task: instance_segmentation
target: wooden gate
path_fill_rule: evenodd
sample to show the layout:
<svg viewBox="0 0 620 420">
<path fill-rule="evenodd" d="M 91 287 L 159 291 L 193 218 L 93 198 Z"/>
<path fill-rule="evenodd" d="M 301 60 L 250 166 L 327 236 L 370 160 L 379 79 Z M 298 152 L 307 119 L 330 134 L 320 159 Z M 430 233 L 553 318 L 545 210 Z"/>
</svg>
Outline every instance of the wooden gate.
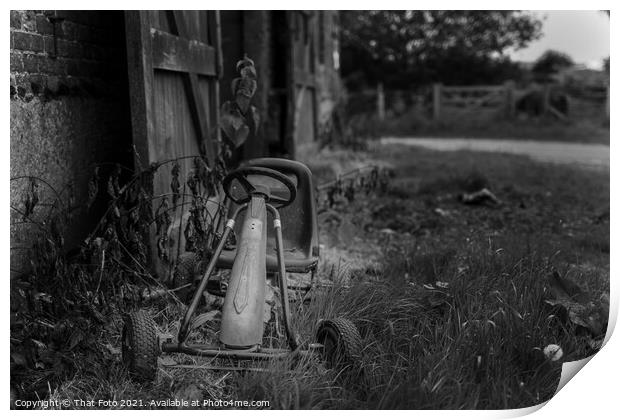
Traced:
<svg viewBox="0 0 620 420">
<path fill-rule="evenodd" d="M 221 73 L 221 54 L 219 28 L 219 13 L 215 11 L 128 11 L 125 16 L 133 139 L 138 167 L 146 168 L 153 163 L 186 156 L 201 155 L 205 157 L 209 166 L 214 164 L 219 136 L 218 119 L 219 101 L 218 78 Z M 153 189 L 154 197 L 163 197 L 170 194 L 172 177 L 170 165 L 159 170 L 155 174 Z M 193 166 L 193 159 L 180 160 L 180 179 L 187 179 L 187 175 Z M 153 204 L 155 210 L 158 205 L 157 198 Z M 152 249 L 154 238 L 150 238 Z M 178 218 L 182 214 L 175 212 Z"/>
</svg>

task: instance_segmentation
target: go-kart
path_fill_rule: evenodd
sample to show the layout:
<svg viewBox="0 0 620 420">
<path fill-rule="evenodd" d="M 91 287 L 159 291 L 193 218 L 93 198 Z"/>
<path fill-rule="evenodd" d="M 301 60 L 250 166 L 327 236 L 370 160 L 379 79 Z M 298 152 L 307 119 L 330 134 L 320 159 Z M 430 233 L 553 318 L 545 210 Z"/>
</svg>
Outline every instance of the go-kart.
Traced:
<svg viewBox="0 0 620 420">
<path fill-rule="evenodd" d="M 143 310 L 126 315 L 122 335 L 122 359 L 131 374 L 142 379 L 151 380 L 155 378 L 158 370 L 158 356 L 162 353 L 176 353 L 230 360 L 266 360 L 283 358 L 292 355 L 318 355 L 330 366 L 346 368 L 357 363 L 362 351 L 360 334 L 352 322 L 344 318 L 319 321 L 314 341 L 302 346 L 292 327 L 289 305 L 287 272 L 306 273 L 316 270 L 319 257 L 317 216 L 311 172 L 304 164 L 291 160 L 272 158 L 253 159 L 227 175 L 223 181 L 223 189 L 228 199 L 228 218 L 220 239 L 206 266 L 192 299 L 181 322 L 176 340 L 159 338 L 154 320 Z M 209 291 L 210 278 L 216 269 L 231 269 L 222 307 L 221 321 L 217 345 L 189 342 L 193 319 L 205 291 Z M 281 303 L 281 316 L 289 348 L 263 348 L 265 289 L 268 274 L 276 277 Z M 227 240 L 233 231 L 236 238 L 236 245 L 228 250 Z M 194 270 L 196 262 L 192 260 L 190 269 Z M 272 220 L 272 227 L 268 226 L 268 219 Z"/>
</svg>

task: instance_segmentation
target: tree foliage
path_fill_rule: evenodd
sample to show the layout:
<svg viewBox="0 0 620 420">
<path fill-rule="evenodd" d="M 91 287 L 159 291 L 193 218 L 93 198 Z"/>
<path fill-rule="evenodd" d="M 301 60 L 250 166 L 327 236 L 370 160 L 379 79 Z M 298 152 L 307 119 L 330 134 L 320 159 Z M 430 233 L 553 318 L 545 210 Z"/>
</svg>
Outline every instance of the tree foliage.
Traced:
<svg viewBox="0 0 620 420">
<path fill-rule="evenodd" d="M 515 11 L 344 11 L 342 15 L 342 72 L 350 85 L 371 85 L 381 80 L 391 86 L 404 88 L 434 82 L 440 82 L 453 84 L 490 83 L 490 78 L 512 78 L 519 68 L 505 56 L 506 50 L 522 48 L 541 35 L 541 22 L 531 14 Z"/>
<path fill-rule="evenodd" d="M 551 75 L 555 74 L 564 69 L 571 67 L 575 64 L 572 58 L 568 54 L 554 50 L 547 50 L 537 59 L 532 68 L 533 73 L 539 78 L 547 78 Z"/>
</svg>

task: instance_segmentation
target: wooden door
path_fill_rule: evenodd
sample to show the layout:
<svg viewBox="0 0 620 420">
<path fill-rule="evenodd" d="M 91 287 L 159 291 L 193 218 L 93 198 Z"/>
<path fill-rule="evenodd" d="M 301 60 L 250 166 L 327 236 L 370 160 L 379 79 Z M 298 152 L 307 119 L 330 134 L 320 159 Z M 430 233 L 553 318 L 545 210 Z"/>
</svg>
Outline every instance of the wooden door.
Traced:
<svg viewBox="0 0 620 420">
<path fill-rule="evenodd" d="M 294 143 L 293 154 L 297 154 L 298 150 L 310 146 L 315 140 L 318 133 L 318 102 L 316 85 L 317 81 L 317 45 L 318 33 L 316 12 L 304 11 L 290 11 L 289 16 L 291 55 L 291 77 L 293 86 L 292 93 L 293 116 L 292 127 Z"/>
<path fill-rule="evenodd" d="M 219 103 L 218 78 L 221 73 L 221 54 L 219 28 L 219 13 L 215 11 L 128 11 L 125 16 L 133 139 L 137 166 L 145 168 L 154 163 L 187 156 L 203 155 L 210 168 L 215 163 L 219 137 L 218 118 Z M 162 166 L 155 174 L 153 189 L 153 208 L 157 209 L 161 197 L 170 196 L 173 165 Z M 194 164 L 193 159 L 178 160 L 180 168 L 179 178 L 183 183 Z M 173 213 L 172 218 L 182 219 L 183 211 Z M 151 248 L 154 243 L 151 237 Z"/>
<path fill-rule="evenodd" d="M 210 164 L 214 160 L 219 132 L 217 128 L 219 59 L 219 14 L 215 11 L 126 11 L 126 28 L 132 121 L 133 141 L 142 162 L 147 164 L 164 159 L 199 153 L 205 156 Z"/>
</svg>

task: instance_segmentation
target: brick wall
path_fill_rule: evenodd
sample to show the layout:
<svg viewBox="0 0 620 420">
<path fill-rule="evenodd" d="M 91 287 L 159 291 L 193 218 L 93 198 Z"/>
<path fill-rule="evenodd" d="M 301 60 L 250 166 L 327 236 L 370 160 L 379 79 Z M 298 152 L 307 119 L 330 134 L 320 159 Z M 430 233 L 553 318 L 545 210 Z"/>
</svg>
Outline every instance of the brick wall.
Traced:
<svg viewBox="0 0 620 420">
<path fill-rule="evenodd" d="M 65 233 L 67 248 L 75 247 L 90 230 L 100 214 L 101 209 L 86 209 L 79 203 L 86 203 L 88 181 L 96 164 L 103 162 L 118 162 L 131 165 L 131 136 L 124 27 L 124 13 L 120 11 L 41 11 L 10 11 L 10 170 L 12 178 L 26 175 L 41 177 L 58 191 L 62 191 L 62 201 L 75 204 L 70 225 Z M 11 252 L 11 268 L 12 276 L 21 270 L 24 255 L 17 250 L 26 250 L 37 232 L 31 224 L 11 223 L 11 247 L 19 249 Z M 11 181 L 11 205 L 18 209 L 23 207 L 22 201 L 27 182 Z M 43 204 L 53 203 L 54 198 L 49 188 L 41 184 L 39 188 L 41 213 L 34 214 L 35 218 L 44 218 Z M 12 210 L 12 222 L 21 220 L 20 214 Z"/>
<path fill-rule="evenodd" d="M 29 100 L 38 95 L 49 98 L 59 95 L 74 94 L 113 95 L 118 92 L 113 83 L 121 84 L 125 77 L 126 66 L 124 56 L 124 32 L 122 12 L 114 11 L 10 11 L 10 49 L 11 97 Z"/>
</svg>

